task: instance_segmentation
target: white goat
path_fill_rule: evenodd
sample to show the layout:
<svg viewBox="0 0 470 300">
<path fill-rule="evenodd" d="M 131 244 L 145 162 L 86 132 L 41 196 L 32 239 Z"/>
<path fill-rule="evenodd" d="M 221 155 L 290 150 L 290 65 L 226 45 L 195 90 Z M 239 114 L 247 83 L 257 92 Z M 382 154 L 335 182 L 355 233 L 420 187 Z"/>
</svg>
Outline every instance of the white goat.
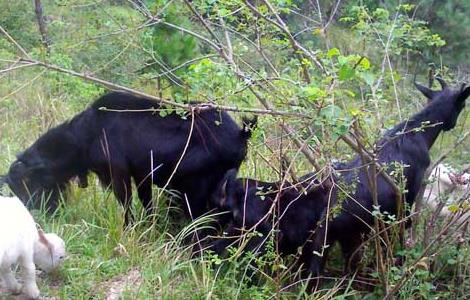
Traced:
<svg viewBox="0 0 470 300">
<path fill-rule="evenodd" d="M 45 234 L 40 230 L 37 229 L 36 224 L 33 218 L 22 202 L 16 197 L 0 197 L 0 277 L 2 278 L 6 288 L 13 294 L 18 294 L 22 292 L 29 298 L 35 299 L 39 297 L 40 293 L 36 283 L 35 264 L 45 272 L 49 272 L 57 268 L 63 261 L 65 257 L 65 245 L 63 240 L 53 233 Z M 15 278 L 11 268 L 16 264 L 20 265 L 24 287 L 19 284 Z"/>
<path fill-rule="evenodd" d="M 429 178 L 429 182 L 424 193 L 424 200 L 426 204 L 434 210 L 438 207 L 440 202 L 444 201 L 446 205 L 442 209 L 439 214 L 442 216 L 447 216 L 452 214 L 447 207 L 452 204 L 460 204 L 455 202 L 464 195 L 469 193 L 470 185 L 470 173 L 459 174 L 459 172 L 450 167 L 443 164 L 439 164 L 433 169 Z M 462 199 L 465 201 L 470 201 L 467 199 Z"/>
</svg>

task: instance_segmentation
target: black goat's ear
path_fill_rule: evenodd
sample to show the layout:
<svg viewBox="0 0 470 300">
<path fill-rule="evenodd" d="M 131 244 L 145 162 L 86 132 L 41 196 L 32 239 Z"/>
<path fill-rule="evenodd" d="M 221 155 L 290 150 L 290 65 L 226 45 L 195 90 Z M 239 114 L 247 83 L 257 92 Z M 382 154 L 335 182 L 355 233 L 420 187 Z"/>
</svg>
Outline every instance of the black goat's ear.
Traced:
<svg viewBox="0 0 470 300">
<path fill-rule="evenodd" d="M 458 97 L 458 101 L 460 102 L 464 102 L 470 95 L 470 86 L 467 87 L 463 89 L 462 90 Z"/>
<path fill-rule="evenodd" d="M 446 82 L 445 82 L 443 78 L 439 77 L 436 77 L 436 80 L 440 83 L 442 90 L 446 89 L 448 86 Z"/>
<path fill-rule="evenodd" d="M 238 170 L 236 169 L 231 169 L 226 172 L 226 173 L 222 181 L 221 180 L 222 183 L 220 187 L 220 196 L 219 203 L 220 207 L 225 207 L 227 204 L 227 200 L 229 193 L 231 190 L 237 178 L 236 178 Z"/>
<path fill-rule="evenodd" d="M 414 83 L 416 87 L 424 96 L 430 100 L 436 95 L 436 92 L 420 84 L 415 82 L 416 83 Z"/>
</svg>

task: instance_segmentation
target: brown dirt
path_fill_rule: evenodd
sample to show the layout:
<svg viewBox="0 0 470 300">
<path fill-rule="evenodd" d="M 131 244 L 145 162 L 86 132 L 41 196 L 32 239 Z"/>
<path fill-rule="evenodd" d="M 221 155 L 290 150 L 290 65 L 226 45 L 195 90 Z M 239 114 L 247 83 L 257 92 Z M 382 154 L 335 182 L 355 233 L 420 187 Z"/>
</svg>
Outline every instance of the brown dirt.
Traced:
<svg viewBox="0 0 470 300">
<path fill-rule="evenodd" d="M 140 270 L 136 268 L 132 268 L 125 274 L 120 275 L 113 278 L 109 280 L 102 284 L 100 289 L 105 291 L 104 294 L 106 300 L 118 300 L 125 290 L 130 287 L 135 288 L 141 285 L 142 281 L 142 276 L 141 278 Z"/>
</svg>

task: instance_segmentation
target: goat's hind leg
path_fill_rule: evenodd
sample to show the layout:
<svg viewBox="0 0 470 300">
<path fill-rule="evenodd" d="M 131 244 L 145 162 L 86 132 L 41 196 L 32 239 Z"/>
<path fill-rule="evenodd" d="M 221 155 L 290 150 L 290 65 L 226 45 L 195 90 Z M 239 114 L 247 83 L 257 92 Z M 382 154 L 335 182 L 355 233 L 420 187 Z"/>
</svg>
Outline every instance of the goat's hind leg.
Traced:
<svg viewBox="0 0 470 300">
<path fill-rule="evenodd" d="M 21 293 L 22 286 L 18 282 L 15 278 L 10 265 L 4 265 L 0 266 L 0 275 L 3 280 L 6 289 L 13 294 L 16 295 Z"/>
</svg>

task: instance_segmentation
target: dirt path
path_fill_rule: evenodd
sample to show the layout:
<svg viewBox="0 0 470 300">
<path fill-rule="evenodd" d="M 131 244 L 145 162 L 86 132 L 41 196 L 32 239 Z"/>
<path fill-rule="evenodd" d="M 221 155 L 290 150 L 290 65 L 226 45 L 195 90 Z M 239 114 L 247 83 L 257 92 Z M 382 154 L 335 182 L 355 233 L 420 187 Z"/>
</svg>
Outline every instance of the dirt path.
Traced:
<svg viewBox="0 0 470 300">
<path fill-rule="evenodd" d="M 133 289 L 140 286 L 142 282 L 142 278 L 140 272 L 140 270 L 136 268 L 132 268 L 125 274 L 120 275 L 113 278 L 105 282 L 102 286 L 103 290 L 106 290 L 105 295 L 105 300 L 118 300 L 125 290 L 130 287 Z"/>
<path fill-rule="evenodd" d="M 141 285 L 142 281 L 140 270 L 136 268 L 132 268 L 126 273 L 112 278 L 99 285 L 97 288 L 97 293 L 98 291 L 104 295 L 104 299 L 109 300 L 118 300 L 126 289 L 129 288 L 136 289 Z M 0 281 L 0 300 L 26 300 L 27 298 L 23 295 L 10 295 L 4 288 L 3 282 Z M 41 300 L 59 300 L 59 297 L 49 296 L 45 296 L 41 295 Z M 52 289 L 60 288 L 54 284 L 53 284 Z"/>
</svg>

